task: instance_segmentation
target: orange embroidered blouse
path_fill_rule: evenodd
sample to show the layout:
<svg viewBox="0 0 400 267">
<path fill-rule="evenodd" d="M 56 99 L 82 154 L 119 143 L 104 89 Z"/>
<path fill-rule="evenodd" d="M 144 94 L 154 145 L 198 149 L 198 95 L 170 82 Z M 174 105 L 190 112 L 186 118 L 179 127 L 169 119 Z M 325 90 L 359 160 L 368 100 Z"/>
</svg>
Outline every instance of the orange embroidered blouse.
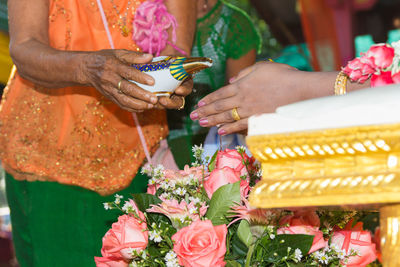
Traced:
<svg viewBox="0 0 400 267">
<path fill-rule="evenodd" d="M 0 156 L 5 169 L 19 180 L 34 180 L 55 181 L 66 184 L 80 186 L 97 192 L 104 195 L 116 192 L 128 186 L 144 160 L 145 156 L 131 113 L 123 110 L 100 94 L 95 88 L 85 87 L 70 87 L 59 89 L 48 89 L 37 86 L 23 79 L 14 71 L 6 88 L 0 108 Z M 90 51 L 110 48 L 96 0 L 50 0 L 49 15 L 49 37 L 51 46 L 61 50 L 73 50 Z M 168 133 L 164 111 L 153 110 L 138 114 L 149 149 L 154 151 L 159 143 Z M 102 0 L 112 37 L 116 48 L 138 50 L 130 36 L 124 37 L 121 30 L 121 21 L 112 3 L 117 3 L 118 10 L 127 10 L 129 0 Z M 132 22 L 135 10 L 143 0 L 131 0 L 126 22 L 128 29 L 132 31 Z"/>
</svg>

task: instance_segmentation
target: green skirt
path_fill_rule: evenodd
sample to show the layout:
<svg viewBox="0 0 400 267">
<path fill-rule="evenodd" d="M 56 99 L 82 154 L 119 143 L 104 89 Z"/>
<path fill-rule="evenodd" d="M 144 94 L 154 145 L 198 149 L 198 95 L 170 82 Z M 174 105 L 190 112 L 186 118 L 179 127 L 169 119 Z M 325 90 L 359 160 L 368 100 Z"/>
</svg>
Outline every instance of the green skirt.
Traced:
<svg viewBox="0 0 400 267">
<path fill-rule="evenodd" d="M 76 186 L 68 186 L 53 182 L 37 182 L 17 181 L 10 174 L 6 174 L 6 187 L 8 203 L 10 207 L 13 232 L 13 238 L 16 254 L 20 267 L 86 267 L 95 266 L 94 257 L 101 256 L 102 238 L 120 214 L 117 210 L 106 211 L 103 206 L 103 202 L 110 202 L 114 200 L 114 196 L 103 197 L 96 193 Z M 133 193 L 146 192 L 147 178 L 139 172 L 129 187 L 118 193 L 126 198 Z"/>
</svg>

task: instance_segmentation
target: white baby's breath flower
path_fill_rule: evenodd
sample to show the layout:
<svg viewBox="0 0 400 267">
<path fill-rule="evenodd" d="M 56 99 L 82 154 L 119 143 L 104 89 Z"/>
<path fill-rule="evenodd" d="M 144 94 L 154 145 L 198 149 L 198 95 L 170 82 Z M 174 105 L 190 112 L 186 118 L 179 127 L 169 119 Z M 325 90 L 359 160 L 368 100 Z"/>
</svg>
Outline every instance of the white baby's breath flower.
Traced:
<svg viewBox="0 0 400 267">
<path fill-rule="evenodd" d="M 133 211 L 134 207 L 133 206 L 129 201 L 125 201 L 125 202 L 122 208 L 121 207 L 122 211 L 125 211 L 123 212 L 128 213 L 132 211 Z"/>
<path fill-rule="evenodd" d="M 295 251 L 295 252 L 294 256 L 297 261 L 300 262 L 303 256 L 302 253 L 300 249 L 296 248 Z"/>
<path fill-rule="evenodd" d="M 193 207 L 189 209 L 189 213 L 191 214 L 195 214 L 198 213 L 198 209 L 195 207 Z"/>
<path fill-rule="evenodd" d="M 275 235 L 274 234 L 270 234 L 269 238 L 270 236 L 270 239 L 274 240 L 272 239 L 275 239 Z"/>
<path fill-rule="evenodd" d="M 202 145 L 201 143 L 198 147 L 198 145 L 194 145 L 192 148 L 192 152 L 196 155 L 197 154 L 203 154 L 204 152 L 204 150 Z"/>
<path fill-rule="evenodd" d="M 236 146 L 235 149 L 240 153 L 245 153 L 246 149 L 244 146 Z"/>
<path fill-rule="evenodd" d="M 106 210 L 112 209 L 111 208 L 110 206 L 109 203 L 103 203 L 105 211 Z"/>
<path fill-rule="evenodd" d="M 157 179 L 154 177 L 150 179 L 148 183 L 148 184 L 153 185 L 157 183 Z"/>
<path fill-rule="evenodd" d="M 166 254 L 165 258 L 166 266 L 169 267 L 179 267 L 178 258 L 177 260 L 177 255 L 174 251 L 170 251 Z"/>
<path fill-rule="evenodd" d="M 330 259 L 330 257 L 329 256 L 324 253 L 326 252 L 321 251 L 317 251 L 314 253 L 314 257 L 318 259 L 319 262 L 324 264 L 328 264 L 328 263 Z"/>
<path fill-rule="evenodd" d="M 149 239 L 155 242 L 156 243 L 160 243 L 162 240 L 162 238 L 159 232 L 155 230 L 151 231 L 149 231 Z"/>
<path fill-rule="evenodd" d="M 115 199 L 114 203 L 118 205 L 120 204 L 121 200 L 123 197 L 123 196 L 117 194 L 115 195 Z"/>
<path fill-rule="evenodd" d="M 179 188 L 174 191 L 174 192 L 176 195 L 183 196 L 186 194 L 186 189 L 182 188 Z"/>
<path fill-rule="evenodd" d="M 194 204 L 200 203 L 201 201 L 199 198 L 195 197 L 191 197 L 193 196 L 189 197 L 189 201 Z"/>
</svg>

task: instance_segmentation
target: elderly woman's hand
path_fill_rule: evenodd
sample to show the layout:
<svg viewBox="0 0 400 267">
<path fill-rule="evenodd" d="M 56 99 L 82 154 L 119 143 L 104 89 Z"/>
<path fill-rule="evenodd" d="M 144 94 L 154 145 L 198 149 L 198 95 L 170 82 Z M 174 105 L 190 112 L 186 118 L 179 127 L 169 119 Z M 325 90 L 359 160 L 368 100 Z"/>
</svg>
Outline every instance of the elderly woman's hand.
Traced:
<svg viewBox="0 0 400 267">
<path fill-rule="evenodd" d="M 151 61 L 152 55 L 125 50 L 101 50 L 101 51 L 90 53 L 84 57 L 79 73 L 79 79 L 80 83 L 95 87 L 98 91 L 104 95 L 124 109 L 131 112 L 140 112 L 144 110 L 153 108 L 158 101 L 157 97 L 154 94 L 143 89 L 128 80 L 133 80 L 139 83 L 150 85 L 154 85 L 154 79 L 150 76 L 139 71 L 130 65 L 137 63 L 147 63 Z"/>
<path fill-rule="evenodd" d="M 247 121 L 250 116 L 261 113 L 274 112 L 277 107 L 303 99 L 301 87 L 295 85 L 304 73 L 287 65 L 267 62 L 261 62 L 243 70 L 237 77 L 231 80 L 231 84 L 224 87 L 208 95 L 198 103 L 198 108 L 190 114 L 193 120 L 199 120 L 200 126 L 207 127 L 221 125 L 218 131 L 219 135 L 224 135 L 245 130 L 247 129 Z M 235 121 L 233 111 L 236 107 L 240 120 Z"/>
</svg>

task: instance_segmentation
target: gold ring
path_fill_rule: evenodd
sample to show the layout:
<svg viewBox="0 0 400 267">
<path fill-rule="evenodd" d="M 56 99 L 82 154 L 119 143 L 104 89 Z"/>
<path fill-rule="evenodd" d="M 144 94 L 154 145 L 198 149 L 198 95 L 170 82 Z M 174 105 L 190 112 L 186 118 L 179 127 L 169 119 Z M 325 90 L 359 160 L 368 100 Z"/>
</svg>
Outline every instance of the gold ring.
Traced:
<svg viewBox="0 0 400 267">
<path fill-rule="evenodd" d="M 176 110 L 182 110 L 184 108 L 185 104 L 185 97 L 183 96 L 181 96 L 183 102 L 182 105 Z"/>
<path fill-rule="evenodd" d="M 231 112 L 232 116 L 235 121 L 237 121 L 241 120 L 240 116 L 239 115 L 236 107 L 232 109 Z"/>
<path fill-rule="evenodd" d="M 123 79 L 119 81 L 117 86 L 118 92 L 119 94 L 123 94 L 122 90 L 121 89 L 121 84 L 123 80 Z"/>
</svg>

